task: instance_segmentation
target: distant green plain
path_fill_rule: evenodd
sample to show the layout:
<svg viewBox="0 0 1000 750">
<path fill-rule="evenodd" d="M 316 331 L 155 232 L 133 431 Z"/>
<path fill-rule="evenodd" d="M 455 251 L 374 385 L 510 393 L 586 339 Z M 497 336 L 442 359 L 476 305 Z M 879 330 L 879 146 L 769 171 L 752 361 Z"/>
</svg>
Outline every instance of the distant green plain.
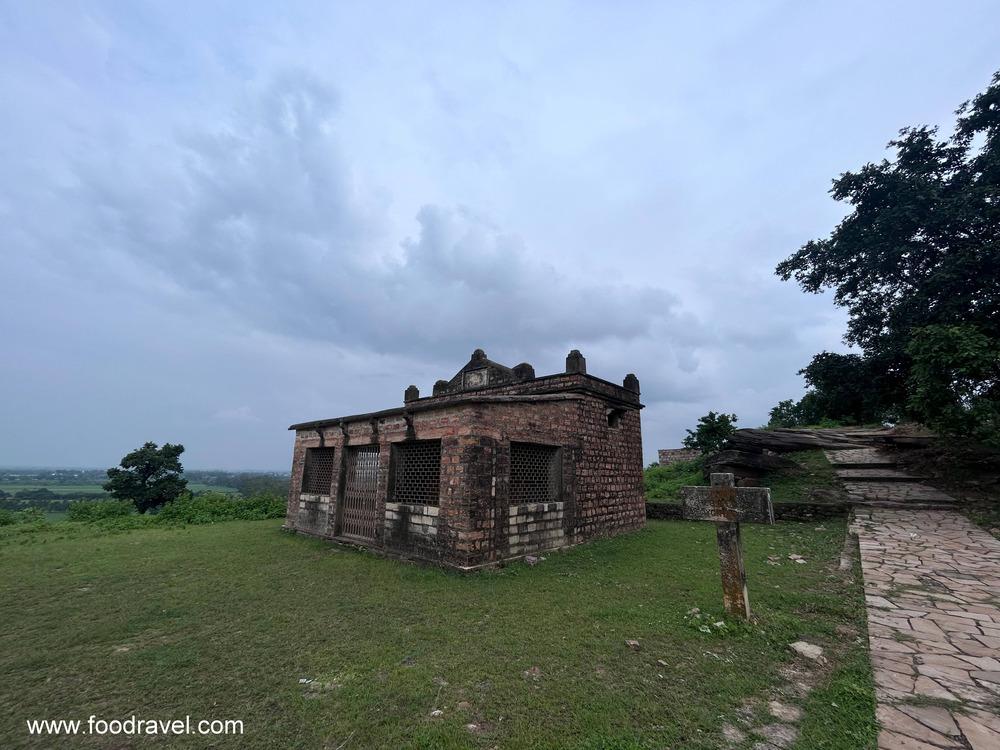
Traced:
<svg viewBox="0 0 1000 750">
<path fill-rule="evenodd" d="M 92 494 L 104 493 L 102 486 L 98 484 L 21 483 L 13 482 L 0 482 L 0 490 L 13 494 L 19 491 L 41 489 L 47 489 L 56 494 L 63 495 Z M 189 482 L 188 489 L 194 492 L 212 490 L 229 493 L 236 493 L 236 488 L 225 486 L 208 485 L 203 483 Z"/>
</svg>

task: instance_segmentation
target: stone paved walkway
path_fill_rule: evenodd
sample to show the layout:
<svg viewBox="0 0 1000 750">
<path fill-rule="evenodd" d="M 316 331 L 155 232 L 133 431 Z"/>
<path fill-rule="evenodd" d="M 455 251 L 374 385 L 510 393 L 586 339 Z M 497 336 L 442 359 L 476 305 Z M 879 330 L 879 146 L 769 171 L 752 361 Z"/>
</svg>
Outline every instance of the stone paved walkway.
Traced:
<svg viewBox="0 0 1000 750">
<path fill-rule="evenodd" d="M 882 728 L 878 742 L 879 750 L 932 750 L 936 748 L 1000 749 L 1000 542 L 956 512 L 943 510 L 918 510 L 857 506 L 852 527 L 859 539 L 868 613 L 870 648 L 877 693 L 877 715 Z"/>
<path fill-rule="evenodd" d="M 896 469 L 893 455 L 873 446 L 825 452 L 854 502 L 852 531 L 859 539 L 868 617 L 870 652 L 876 686 L 879 750 L 933 750 L 937 748 L 1000 750 L 1000 542 L 952 509 L 956 499 Z"/>
</svg>

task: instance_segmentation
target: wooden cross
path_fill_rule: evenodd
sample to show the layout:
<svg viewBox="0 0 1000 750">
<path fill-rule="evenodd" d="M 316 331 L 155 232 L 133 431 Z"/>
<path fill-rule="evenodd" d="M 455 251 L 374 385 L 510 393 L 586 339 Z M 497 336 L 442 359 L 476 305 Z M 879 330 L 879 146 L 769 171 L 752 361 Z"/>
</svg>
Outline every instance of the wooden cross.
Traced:
<svg viewBox="0 0 1000 750">
<path fill-rule="evenodd" d="M 730 473 L 713 473 L 710 477 L 710 486 L 687 486 L 681 488 L 682 517 L 687 520 L 704 520 L 716 523 L 721 570 L 724 606 L 727 613 L 745 619 L 750 619 L 750 607 L 740 540 L 740 522 L 774 524 L 774 517 L 769 488 L 734 486 L 734 475 Z"/>
</svg>

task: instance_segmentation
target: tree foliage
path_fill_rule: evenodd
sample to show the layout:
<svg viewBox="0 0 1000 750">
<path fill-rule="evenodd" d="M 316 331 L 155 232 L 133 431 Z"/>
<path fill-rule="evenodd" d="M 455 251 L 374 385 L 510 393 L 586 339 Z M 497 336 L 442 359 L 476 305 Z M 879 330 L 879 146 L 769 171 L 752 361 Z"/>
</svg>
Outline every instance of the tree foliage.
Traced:
<svg viewBox="0 0 1000 750">
<path fill-rule="evenodd" d="M 704 454 L 721 450 L 722 446 L 726 439 L 735 432 L 738 418 L 735 414 L 718 413 L 711 411 L 706 415 L 700 418 L 694 431 L 686 430 L 687 434 L 682 443 L 686 447 L 700 450 Z"/>
<path fill-rule="evenodd" d="M 183 469 L 179 459 L 184 450 L 183 445 L 165 443 L 161 449 L 155 442 L 147 442 L 141 447 L 129 453 L 122 459 L 120 466 L 107 470 L 108 482 L 102 486 L 114 499 L 131 501 L 139 512 L 157 508 L 177 498 L 186 489 L 187 480 L 182 477 Z"/>
<path fill-rule="evenodd" d="M 1000 340 L 988 336 L 975 326 L 953 326 L 935 325 L 918 329 L 907 349 L 913 360 L 910 378 L 909 407 L 922 421 L 939 426 L 954 434 L 961 434 L 1000 447 Z"/>
<path fill-rule="evenodd" d="M 959 414 L 977 424 L 996 409 L 996 391 L 989 387 L 988 369 L 975 354 L 977 366 L 968 367 L 970 336 L 994 342 L 1000 341 L 1000 71 L 985 91 L 958 108 L 956 128 L 950 137 L 940 138 L 936 127 L 905 127 L 889 145 L 895 156 L 841 175 L 833 182 L 832 197 L 853 207 L 828 238 L 809 242 L 777 266 L 776 273 L 785 280 L 794 278 L 803 290 L 814 293 L 833 288 L 836 303 L 847 309 L 849 317 L 845 341 L 860 348 L 865 357 L 849 366 L 876 376 L 866 385 L 863 377 L 854 378 L 840 390 L 835 402 L 848 414 L 897 407 L 928 420 L 931 424 L 948 430 L 960 422 Z M 931 366 L 930 342 L 944 343 L 946 337 L 950 343 Z M 947 382 L 941 373 L 962 370 L 968 376 Z M 846 399 L 849 387 L 871 394 L 866 405 L 862 393 Z M 978 394 L 972 401 L 962 391 L 971 389 Z M 953 330 L 957 326 L 967 333 L 960 335 Z M 940 405 L 946 402 L 954 406 L 943 410 Z M 940 359 L 955 356 L 954 363 Z"/>
<path fill-rule="evenodd" d="M 825 419 L 858 424 L 882 420 L 892 399 L 887 397 L 897 386 L 886 372 L 879 359 L 853 354 L 838 354 L 824 351 L 814 356 L 809 365 L 799 372 L 811 388 L 810 397 L 801 410 L 815 422 Z"/>
</svg>

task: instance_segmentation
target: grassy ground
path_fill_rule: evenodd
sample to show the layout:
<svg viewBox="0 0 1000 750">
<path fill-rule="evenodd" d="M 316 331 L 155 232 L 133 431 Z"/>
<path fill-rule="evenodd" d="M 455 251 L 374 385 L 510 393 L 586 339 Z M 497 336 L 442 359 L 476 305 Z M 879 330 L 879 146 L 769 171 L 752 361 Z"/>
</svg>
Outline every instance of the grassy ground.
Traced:
<svg viewBox="0 0 1000 750">
<path fill-rule="evenodd" d="M 863 604 L 857 581 L 835 573 L 845 529 L 840 522 L 745 528 L 745 555 L 757 625 L 699 631 L 686 614 L 691 607 L 718 614 L 721 600 L 714 532 L 710 524 L 653 521 L 642 532 L 549 555 L 543 563 L 464 577 L 387 560 L 279 531 L 279 521 L 260 521 L 104 534 L 69 521 L 35 533 L 0 535 L 0 748 L 37 747 L 23 723 L 30 718 L 120 717 L 243 719 L 243 738 L 171 738 L 160 746 L 267 748 L 602 748 L 678 748 L 704 750 L 723 746 L 721 726 L 748 714 L 761 716 L 762 707 L 788 684 L 782 673 L 794 660 L 786 645 L 800 637 L 826 646 L 837 667 L 807 702 L 798 748 L 856 750 L 873 746 L 873 705 L 863 643 L 841 636 L 845 627 L 864 635 Z M 58 744 L 69 747 L 122 747 L 121 739 L 90 736 Z M 792 564 L 789 552 L 805 556 L 806 564 Z M 629 650 L 625 639 L 638 639 L 641 650 Z"/>
<path fill-rule="evenodd" d="M 823 502 L 830 495 L 838 495 L 841 491 L 841 485 L 823 451 L 816 449 L 783 454 L 783 458 L 788 458 L 799 464 L 801 470 L 788 470 L 767 473 L 760 481 L 761 485 L 771 487 L 771 495 L 773 503 L 814 502 Z"/>
<path fill-rule="evenodd" d="M 644 472 L 645 495 L 648 502 L 656 502 L 679 503 L 678 492 L 682 486 L 707 485 L 700 463 L 696 461 L 681 461 L 670 464 L 662 465 L 655 464 L 646 468 Z"/>
</svg>

